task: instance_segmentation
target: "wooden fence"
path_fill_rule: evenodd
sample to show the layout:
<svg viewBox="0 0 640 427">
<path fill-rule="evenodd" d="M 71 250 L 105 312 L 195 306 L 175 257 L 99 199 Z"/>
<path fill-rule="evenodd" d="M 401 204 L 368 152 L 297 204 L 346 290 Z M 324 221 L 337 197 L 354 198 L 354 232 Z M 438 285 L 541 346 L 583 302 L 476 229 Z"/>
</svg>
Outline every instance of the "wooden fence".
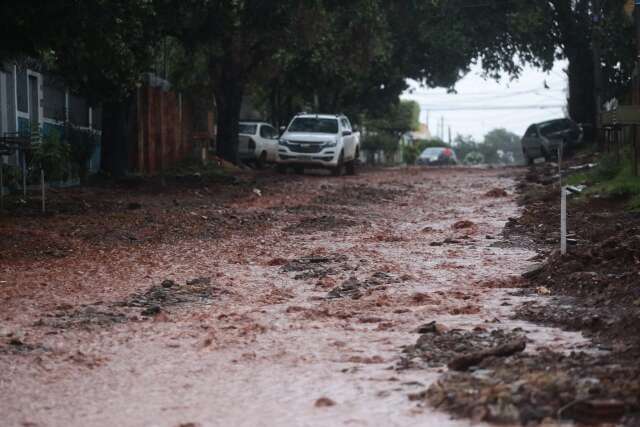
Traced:
<svg viewBox="0 0 640 427">
<path fill-rule="evenodd" d="M 632 172 L 634 176 L 640 176 L 640 106 L 632 105 L 634 106 L 620 106 L 613 111 L 601 113 L 601 127 L 598 140 L 601 146 L 605 152 L 615 156 L 618 161 L 621 161 L 623 156 L 627 155 L 626 148 L 630 149 L 629 153 L 631 157 Z"/>
<path fill-rule="evenodd" d="M 154 175 L 171 168 L 188 158 L 194 156 L 199 156 L 199 152 L 202 147 L 210 146 L 214 140 L 213 114 L 209 111 L 199 115 L 194 106 L 182 95 L 173 91 L 147 85 L 139 88 L 137 99 L 137 123 L 136 130 L 137 134 L 133 139 L 135 143 L 130 153 L 130 164 L 136 172 L 148 175 Z"/>
</svg>

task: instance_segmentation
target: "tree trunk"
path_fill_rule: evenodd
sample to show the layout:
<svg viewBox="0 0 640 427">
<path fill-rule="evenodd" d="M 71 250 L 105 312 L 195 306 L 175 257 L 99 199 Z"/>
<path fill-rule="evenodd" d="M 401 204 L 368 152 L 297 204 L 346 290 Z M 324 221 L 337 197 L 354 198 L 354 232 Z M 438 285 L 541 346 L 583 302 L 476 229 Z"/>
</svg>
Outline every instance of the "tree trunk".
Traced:
<svg viewBox="0 0 640 427">
<path fill-rule="evenodd" d="M 231 59 L 232 53 L 230 52 L 226 60 L 221 64 L 221 68 L 216 85 L 216 100 L 218 117 L 217 136 L 217 154 L 224 159 L 235 164 L 239 164 L 238 141 L 239 124 L 244 88 L 244 81 L 234 65 L 234 61 Z"/>
<path fill-rule="evenodd" d="M 129 132 L 133 124 L 131 114 L 132 101 L 128 98 L 118 101 L 114 101 L 108 102 L 103 105 L 103 128 L 101 140 L 101 170 L 113 177 L 121 177 L 127 174 L 129 163 Z"/>
<path fill-rule="evenodd" d="M 569 62 L 568 72 L 569 78 L 569 114 L 572 119 L 579 123 L 586 124 L 589 129 L 595 126 L 597 117 L 597 110 L 593 93 L 594 83 L 594 70 L 593 55 L 590 48 L 586 47 L 574 48 L 566 52 Z"/>
<path fill-rule="evenodd" d="M 216 95 L 217 108 L 218 114 L 217 141 L 217 154 L 224 159 L 229 161 L 235 164 L 239 163 L 238 140 L 239 125 L 241 105 L 242 91 L 237 83 L 229 83 L 218 88 Z"/>
</svg>

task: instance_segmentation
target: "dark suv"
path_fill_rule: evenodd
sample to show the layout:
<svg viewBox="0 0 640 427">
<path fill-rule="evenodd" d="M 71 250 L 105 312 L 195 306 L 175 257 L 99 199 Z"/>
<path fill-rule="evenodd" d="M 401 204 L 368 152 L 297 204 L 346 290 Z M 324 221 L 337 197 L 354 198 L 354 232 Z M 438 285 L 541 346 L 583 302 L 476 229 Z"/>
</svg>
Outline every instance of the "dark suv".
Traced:
<svg viewBox="0 0 640 427">
<path fill-rule="evenodd" d="M 535 159 L 539 157 L 543 157 L 548 161 L 556 159 L 558 148 L 562 141 L 565 152 L 570 151 L 582 142 L 583 134 L 581 127 L 576 123 L 570 119 L 565 118 L 547 121 L 531 125 L 527 130 L 522 139 L 522 148 L 524 157 L 527 164 L 532 164 Z"/>
</svg>

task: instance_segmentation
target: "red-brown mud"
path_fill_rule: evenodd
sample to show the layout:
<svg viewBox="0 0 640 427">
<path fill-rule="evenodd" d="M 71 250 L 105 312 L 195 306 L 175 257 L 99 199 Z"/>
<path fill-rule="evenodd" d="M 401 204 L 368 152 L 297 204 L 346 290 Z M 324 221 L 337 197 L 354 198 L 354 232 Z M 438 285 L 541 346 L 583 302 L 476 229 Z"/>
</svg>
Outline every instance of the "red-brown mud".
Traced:
<svg viewBox="0 0 640 427">
<path fill-rule="evenodd" d="M 0 299 L 3 308 L 0 321 L 0 410 L 3 426 L 119 426 L 394 425 L 469 425 L 407 398 L 432 384 L 442 368 L 396 370 L 405 357 L 400 348 L 415 341 L 417 327 L 435 319 L 449 328 L 519 329 L 529 337 L 528 352 L 547 347 L 561 353 L 589 345 L 578 335 L 510 319 L 519 299 L 508 288 L 530 265 L 533 254 L 524 248 L 496 245 L 505 222 L 518 213 L 513 197 L 515 181 L 492 169 L 409 169 L 366 171 L 357 177 L 297 176 L 275 177 L 268 173 L 233 184 L 172 186 L 167 189 L 60 193 L 61 200 L 72 194 L 86 210 L 60 211 L 51 217 L 11 215 L 1 220 Z M 486 197 L 494 188 L 507 190 L 498 197 Z"/>
</svg>

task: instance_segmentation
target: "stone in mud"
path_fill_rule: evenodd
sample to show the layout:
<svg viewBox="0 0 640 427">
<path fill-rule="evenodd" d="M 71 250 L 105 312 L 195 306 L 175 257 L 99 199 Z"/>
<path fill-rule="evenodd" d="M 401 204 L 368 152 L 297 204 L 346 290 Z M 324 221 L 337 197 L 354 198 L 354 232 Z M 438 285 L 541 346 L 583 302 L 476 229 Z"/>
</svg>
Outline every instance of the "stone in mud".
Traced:
<svg viewBox="0 0 640 427">
<path fill-rule="evenodd" d="M 479 365 L 484 359 L 491 357 L 508 357 L 525 350 L 526 346 L 526 338 L 522 338 L 515 341 L 502 344 L 496 347 L 459 356 L 448 363 L 449 368 L 456 371 L 464 371 L 470 368 L 470 367 Z"/>
<path fill-rule="evenodd" d="M 141 312 L 141 315 L 146 316 L 154 316 L 160 314 L 162 310 L 160 306 L 156 305 L 147 308 Z"/>
<path fill-rule="evenodd" d="M 494 188 L 486 193 L 485 196 L 491 198 L 503 198 L 508 197 L 508 193 L 503 189 L 499 188 Z"/>
<path fill-rule="evenodd" d="M 416 333 L 421 334 L 433 333 L 438 334 L 442 334 L 449 330 L 445 325 L 435 322 L 437 321 L 432 321 L 417 328 Z"/>
<path fill-rule="evenodd" d="M 177 286 L 176 282 L 175 282 L 172 280 L 167 279 L 162 282 L 161 285 L 164 288 L 171 288 Z"/>
<path fill-rule="evenodd" d="M 365 285 L 360 282 L 355 278 L 350 278 L 341 285 L 338 286 L 331 290 L 327 295 L 327 299 L 332 299 L 343 298 L 348 297 L 352 299 L 360 299 L 363 295 L 361 290 Z"/>
<path fill-rule="evenodd" d="M 462 220 L 453 224 L 452 228 L 455 230 L 459 230 L 473 228 L 475 225 L 475 223 L 471 221 L 467 220 Z"/>
<path fill-rule="evenodd" d="M 524 339 L 520 330 L 507 331 L 499 329 L 491 330 L 479 329 L 471 331 L 463 331 L 458 329 L 446 330 L 442 327 L 438 327 L 437 323 L 433 322 L 422 327 L 426 332 L 421 334 L 415 345 L 409 346 L 404 349 L 405 356 L 404 361 L 400 363 L 399 368 L 433 367 L 443 367 L 452 361 L 469 354 L 474 354 L 519 340 Z"/>
<path fill-rule="evenodd" d="M 331 407 L 336 405 L 336 402 L 331 399 L 326 397 L 322 397 L 322 398 L 317 399 L 314 405 L 314 406 L 318 408 L 322 408 Z"/>
</svg>

